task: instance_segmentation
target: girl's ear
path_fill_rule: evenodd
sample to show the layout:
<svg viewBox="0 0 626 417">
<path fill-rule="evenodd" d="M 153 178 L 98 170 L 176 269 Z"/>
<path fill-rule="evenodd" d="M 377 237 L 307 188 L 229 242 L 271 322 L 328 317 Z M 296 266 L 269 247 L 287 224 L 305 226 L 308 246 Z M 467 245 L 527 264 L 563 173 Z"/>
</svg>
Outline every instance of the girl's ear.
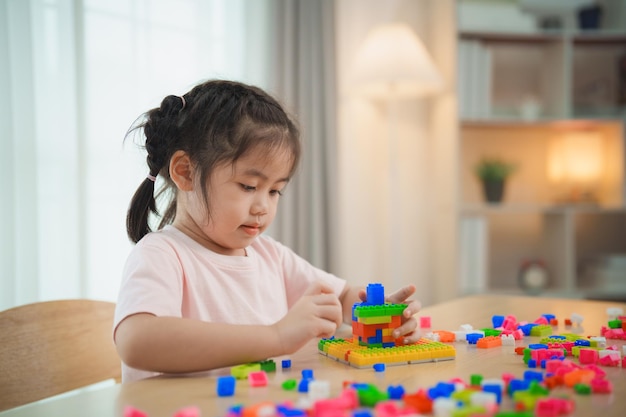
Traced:
<svg viewBox="0 0 626 417">
<path fill-rule="evenodd" d="M 193 169 L 191 161 L 188 155 L 185 151 L 177 150 L 170 159 L 169 168 L 169 173 L 172 180 L 181 191 L 193 191 Z"/>
</svg>

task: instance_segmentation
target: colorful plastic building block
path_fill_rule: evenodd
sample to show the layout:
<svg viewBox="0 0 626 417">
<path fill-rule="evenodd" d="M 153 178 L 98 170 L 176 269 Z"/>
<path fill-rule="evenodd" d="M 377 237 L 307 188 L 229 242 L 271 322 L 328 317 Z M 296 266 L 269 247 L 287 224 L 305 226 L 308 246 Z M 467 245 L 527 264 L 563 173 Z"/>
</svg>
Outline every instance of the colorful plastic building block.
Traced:
<svg viewBox="0 0 626 417">
<path fill-rule="evenodd" d="M 385 364 L 383 363 L 377 363 L 373 365 L 373 369 L 377 372 L 384 372 L 385 370 Z"/>
<path fill-rule="evenodd" d="M 295 389 L 297 385 L 297 381 L 294 379 L 286 379 L 281 385 L 284 390 L 289 390 L 287 391 L 293 390 Z"/>
<path fill-rule="evenodd" d="M 148 417 L 148 415 L 144 412 L 138 409 L 131 406 L 125 406 L 123 410 L 123 417 Z"/>
<path fill-rule="evenodd" d="M 248 374 L 248 381 L 250 386 L 252 387 L 256 387 L 267 386 L 268 382 L 268 377 L 266 372 L 264 371 L 253 371 Z"/>
<path fill-rule="evenodd" d="M 224 376 L 218 377 L 217 382 L 217 396 L 222 397 L 233 396 L 235 392 L 236 380 L 235 376 L 229 375 L 231 376 Z"/>
<path fill-rule="evenodd" d="M 201 412 L 199 408 L 194 406 L 190 406 L 192 407 L 186 407 L 179 410 L 175 413 L 173 417 L 199 417 L 201 416 Z"/>
<path fill-rule="evenodd" d="M 476 343 L 477 347 L 480 348 L 491 348 L 495 347 L 502 346 L 502 340 L 500 337 L 494 336 L 485 336 L 487 337 L 480 338 Z"/>
</svg>

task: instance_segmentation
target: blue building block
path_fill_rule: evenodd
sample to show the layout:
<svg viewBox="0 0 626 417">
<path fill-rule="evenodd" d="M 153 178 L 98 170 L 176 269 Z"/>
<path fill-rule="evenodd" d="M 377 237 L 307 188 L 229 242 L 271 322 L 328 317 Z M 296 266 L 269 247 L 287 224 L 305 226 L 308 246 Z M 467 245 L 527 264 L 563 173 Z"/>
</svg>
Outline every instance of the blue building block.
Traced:
<svg viewBox="0 0 626 417">
<path fill-rule="evenodd" d="M 444 397 L 449 398 L 455 390 L 455 386 L 453 383 L 439 382 L 436 386 L 432 387 L 427 391 L 429 398 L 433 399 L 433 400 L 440 397 Z"/>
<path fill-rule="evenodd" d="M 492 322 L 493 328 L 496 328 L 501 327 L 504 321 L 505 317 L 501 315 L 495 315 L 493 316 L 492 317 Z"/>
<path fill-rule="evenodd" d="M 230 375 L 228 376 L 224 376 L 218 377 L 217 382 L 217 396 L 222 397 L 233 396 L 235 392 L 236 380 L 235 376 Z"/>
<path fill-rule="evenodd" d="M 242 416 L 243 406 L 242 404 L 235 404 L 237 405 L 233 405 L 228 408 L 228 415 L 237 416 Z"/>
<path fill-rule="evenodd" d="M 288 360 L 282 360 L 282 362 L 281 364 L 283 369 L 291 368 L 291 360 L 287 359 Z"/>
<path fill-rule="evenodd" d="M 476 333 L 469 333 L 467 334 L 466 335 L 466 339 L 469 344 L 476 344 L 479 339 L 483 337 L 482 334 Z"/>
<path fill-rule="evenodd" d="M 312 379 L 309 379 L 305 378 L 300 381 L 298 385 L 298 392 L 303 393 L 308 393 L 308 389 L 309 383 Z"/>
<path fill-rule="evenodd" d="M 544 376 L 542 372 L 538 371 L 534 371 L 528 370 L 524 372 L 524 380 L 528 381 L 532 381 L 534 380 L 540 382 L 544 381 Z"/>
<path fill-rule="evenodd" d="M 385 299 L 384 288 L 382 284 L 378 283 L 369 283 L 366 289 L 367 297 L 367 305 L 381 305 L 385 304 Z"/>
<path fill-rule="evenodd" d="M 498 384 L 486 384 L 482 386 L 482 391 L 487 392 L 493 393 L 496 395 L 497 403 L 500 404 L 502 400 L 502 386 Z"/>
<path fill-rule="evenodd" d="M 523 332 L 525 336 L 530 336 L 531 330 L 534 327 L 538 325 L 534 323 L 527 323 L 529 324 L 521 325 L 519 326 L 519 330 L 520 328 Z"/>
<path fill-rule="evenodd" d="M 313 370 L 311 369 L 303 369 L 301 372 L 301 374 L 303 379 L 313 379 Z"/>
<path fill-rule="evenodd" d="M 514 392 L 519 391 L 523 391 L 528 390 L 528 389 L 530 385 L 530 381 L 526 380 L 512 379 L 514 380 L 511 380 L 508 387 L 509 395 L 511 395 L 512 396 Z"/>
<path fill-rule="evenodd" d="M 405 394 L 405 390 L 403 386 L 401 385 L 396 386 L 392 386 L 390 385 L 387 390 L 388 395 L 390 399 L 395 400 L 393 399 L 398 400 L 402 399 L 403 395 Z"/>
<path fill-rule="evenodd" d="M 385 364 L 383 363 L 376 363 L 378 364 L 374 364 L 373 367 L 376 372 L 384 372 L 385 370 Z"/>
<path fill-rule="evenodd" d="M 277 415 L 279 415 L 285 417 L 306 417 L 306 414 L 307 415 L 305 410 L 296 408 L 290 407 L 283 405 L 279 405 L 276 407 Z"/>
</svg>

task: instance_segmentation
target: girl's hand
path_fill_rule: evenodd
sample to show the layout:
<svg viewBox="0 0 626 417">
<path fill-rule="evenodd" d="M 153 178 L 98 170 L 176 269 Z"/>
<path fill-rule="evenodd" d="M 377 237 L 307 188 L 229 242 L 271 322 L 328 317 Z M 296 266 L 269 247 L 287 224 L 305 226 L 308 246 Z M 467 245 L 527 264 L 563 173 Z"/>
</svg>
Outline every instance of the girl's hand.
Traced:
<svg viewBox="0 0 626 417">
<path fill-rule="evenodd" d="M 418 330 L 417 320 L 413 317 L 421 308 L 421 303 L 416 300 L 410 300 L 409 297 L 415 293 L 416 287 L 412 284 L 411 284 L 400 289 L 386 297 L 386 302 L 397 304 L 407 304 L 407 306 L 403 312 L 402 317 L 402 323 L 400 327 L 396 328 L 393 332 L 393 337 L 396 338 L 404 336 L 404 342 L 407 344 L 416 342 L 420 337 Z M 363 301 L 367 301 L 367 295 L 366 290 L 363 289 L 359 291 L 359 298 Z"/>
<path fill-rule="evenodd" d="M 276 330 L 285 354 L 292 354 L 313 338 L 327 338 L 333 336 L 337 329 L 342 323 L 342 307 L 338 297 L 331 288 L 321 283 L 315 283 L 309 287 L 303 296 L 294 304 L 285 317 L 273 325 Z"/>
</svg>

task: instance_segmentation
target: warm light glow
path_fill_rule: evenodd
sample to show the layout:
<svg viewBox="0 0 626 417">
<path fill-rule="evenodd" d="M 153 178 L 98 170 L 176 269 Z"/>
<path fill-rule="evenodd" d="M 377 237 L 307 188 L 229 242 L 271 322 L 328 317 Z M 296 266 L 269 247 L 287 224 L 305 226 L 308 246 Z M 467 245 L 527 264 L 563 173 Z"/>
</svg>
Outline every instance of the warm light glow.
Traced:
<svg viewBox="0 0 626 417">
<path fill-rule="evenodd" d="M 435 93 L 443 87 L 443 80 L 435 66 L 428 52 L 420 40 L 406 24 L 397 23 L 375 28 L 367 37 L 358 52 L 354 64 L 353 81 L 359 93 L 371 97 L 381 98 L 392 97 L 413 97 Z"/>
<path fill-rule="evenodd" d="M 567 187 L 573 199 L 580 194 L 592 195 L 602 176 L 605 162 L 605 145 L 603 136 L 598 131 L 570 131 L 563 133 L 559 136 L 552 139 L 548 156 L 548 178 L 553 184 Z"/>
</svg>

